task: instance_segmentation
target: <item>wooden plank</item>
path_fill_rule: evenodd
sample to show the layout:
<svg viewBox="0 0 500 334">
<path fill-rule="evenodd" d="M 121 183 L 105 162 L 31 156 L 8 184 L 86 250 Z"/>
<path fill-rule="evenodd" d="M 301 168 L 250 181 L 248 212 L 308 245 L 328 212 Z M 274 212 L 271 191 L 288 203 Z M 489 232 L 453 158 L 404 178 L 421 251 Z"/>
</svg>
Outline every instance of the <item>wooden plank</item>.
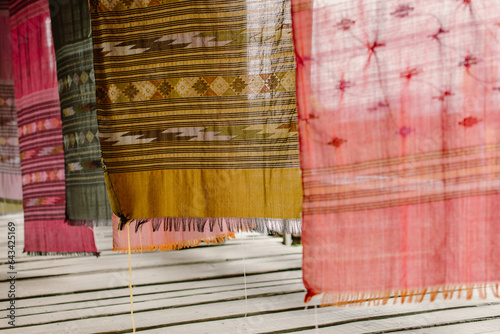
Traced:
<svg viewBox="0 0 500 334">
<path fill-rule="evenodd" d="M 175 252 L 133 254 L 133 271 L 135 323 L 140 333 L 292 333 L 405 333 L 494 333 L 500 326 L 500 302 L 490 296 L 485 300 L 438 300 L 432 303 L 360 307 L 304 309 L 304 289 L 301 279 L 301 248 L 281 246 L 281 239 L 253 234 L 244 234 L 243 247 L 240 239 L 229 241 L 222 246 L 207 246 Z M 112 238 L 109 228 L 97 227 L 95 231 L 98 244 L 108 245 L 101 258 L 87 257 L 33 257 L 19 253 L 19 278 L 16 289 L 22 298 L 17 301 L 17 327 L 11 329 L 6 322 L 0 323 L 0 330 L 8 329 L 9 333 L 122 333 L 131 332 L 131 323 L 128 284 L 128 260 L 126 254 L 113 253 L 109 250 Z M 16 220 L 18 241 L 23 240 L 22 222 L 17 223 L 20 215 L 0 216 L 0 234 L 7 235 L 6 222 Z M 5 275 L 6 243 L 2 240 L 0 244 L 0 272 Z M 9 283 L 0 281 L 0 290 L 4 291 Z M 245 290 L 243 268 L 247 271 Z M 0 301 L 5 304 L 6 296 L 0 296 Z M 245 254 L 245 265 L 242 259 Z"/>
<path fill-rule="evenodd" d="M 452 325 L 455 329 L 465 328 L 462 332 L 469 333 L 465 330 L 470 327 L 473 323 L 475 327 L 484 321 L 494 320 L 499 322 L 500 318 L 500 304 L 488 304 L 484 305 L 473 305 L 464 309 L 454 309 L 432 312 L 425 310 L 417 314 L 397 317 L 392 316 L 382 319 L 362 321 L 344 324 L 320 326 L 320 330 L 312 329 L 301 333 L 318 333 L 359 334 L 373 334 L 403 332 L 433 333 L 437 332 L 446 333 L 455 333 L 457 332 L 448 331 Z M 437 328 L 443 328 L 439 332 Z M 496 327 L 498 331 L 500 327 Z"/>
<path fill-rule="evenodd" d="M 296 332 L 307 333 L 316 333 L 315 326 L 319 327 L 318 333 L 337 333 L 341 334 L 382 332 L 399 329 L 400 324 L 417 326 L 418 321 L 427 324 L 437 324 L 443 321 L 454 321 L 459 318 L 465 321 L 482 317 L 490 317 L 500 312 L 500 304 L 493 304 L 486 302 L 476 304 L 463 300 L 451 304 L 448 300 L 430 304 L 391 305 L 375 307 L 331 308 L 311 308 L 291 311 L 279 312 L 270 309 L 266 314 L 205 322 L 194 323 L 145 331 L 146 334 L 159 333 L 168 329 L 169 333 L 196 333 L 202 330 L 208 333 L 254 333 L 271 334 Z"/>
<path fill-rule="evenodd" d="M 27 269 L 25 263 L 18 263 L 17 267 L 18 271 L 22 273 L 21 279 L 57 276 L 73 274 L 88 274 L 109 271 L 119 271 L 124 269 L 124 263 L 128 271 L 128 258 L 124 255 L 117 257 L 110 257 L 95 259 L 83 258 L 80 260 L 75 260 L 67 259 L 64 261 L 55 260 L 38 263 Z M 193 249 L 193 252 L 183 253 L 187 256 L 171 256 L 167 257 L 163 254 L 146 254 L 141 258 L 136 253 L 132 260 L 132 266 L 134 270 L 150 268 L 169 267 L 183 265 L 195 265 L 200 263 L 217 265 L 222 262 L 237 262 L 243 260 L 239 253 L 240 248 L 233 249 L 228 245 L 224 257 L 214 258 L 209 256 L 207 250 Z M 245 260 L 260 259 L 264 261 L 278 259 L 285 261 L 300 258 L 302 254 L 284 252 L 274 247 L 256 246 L 260 250 L 249 256 L 245 257 Z M 0 272 L 4 272 L 8 271 L 8 264 L 0 265 Z M 60 262 L 68 264 L 61 267 Z"/>
<path fill-rule="evenodd" d="M 294 328 L 303 328 L 305 323 L 310 323 L 314 321 L 313 310 L 303 310 L 302 293 L 277 296 L 271 296 L 264 299 L 250 299 L 247 305 L 241 300 L 165 309 L 155 309 L 144 310 L 139 307 L 134 314 L 137 329 L 161 329 L 170 333 L 195 333 L 202 329 L 208 333 L 213 333 L 212 323 L 219 320 L 220 333 L 234 332 L 263 333 L 292 332 Z M 397 328 L 420 325 L 423 319 L 428 323 L 430 318 L 424 316 L 430 311 L 420 304 L 410 304 L 405 307 L 398 305 L 382 307 L 377 310 L 370 308 L 325 308 L 318 311 L 318 322 L 329 326 L 321 328 L 322 333 L 366 333 L 384 330 L 393 330 Z M 130 323 L 127 327 L 127 318 L 130 322 L 130 314 L 113 315 L 108 313 L 104 319 L 97 314 L 90 316 L 79 311 L 69 311 L 64 314 L 67 320 L 34 327 L 23 327 L 33 333 L 55 330 L 66 326 L 68 322 L 75 323 L 83 332 L 116 333 L 124 333 L 130 330 Z M 468 303 L 467 312 L 457 312 L 457 308 L 439 310 L 443 305 L 433 304 L 431 316 L 434 321 L 438 319 L 458 320 L 492 317 L 499 314 L 500 308 L 498 304 L 485 303 L 479 307 Z M 46 322 L 55 321 L 59 317 L 47 313 L 44 317 Z M 279 323 L 288 324 L 288 328 L 276 330 Z M 108 329 L 108 322 L 112 322 L 116 325 L 112 330 Z M 248 310 L 248 318 L 244 317 L 245 310 Z M 122 310 L 126 310 L 125 306 L 120 306 Z M 372 320 L 378 317 L 382 320 Z M 265 332 L 266 328 L 273 330 Z M 416 310 L 421 312 L 415 315 Z"/>
<path fill-rule="evenodd" d="M 22 265 L 21 269 L 26 274 L 25 277 L 45 275 L 51 275 L 71 273 L 72 268 L 76 267 L 81 269 L 85 265 L 91 265 L 91 268 L 102 266 L 103 267 L 116 266 L 116 261 L 117 257 L 124 258 L 123 254 L 110 251 L 101 251 L 101 257 L 96 260 L 96 257 L 92 256 L 82 257 L 60 256 L 32 257 L 22 253 L 22 249 L 18 249 L 18 253 L 16 256 L 17 264 Z M 244 252 L 249 252 L 250 257 L 260 256 L 260 252 L 268 252 L 268 256 L 284 254 L 301 254 L 301 249 L 297 248 L 288 248 L 282 247 L 281 243 L 277 240 L 272 238 L 259 238 L 253 239 L 251 235 L 247 235 L 245 240 L 251 240 L 251 245 L 245 241 L 241 245 L 241 240 L 235 240 L 227 241 L 224 245 L 229 258 L 235 259 L 242 258 Z M 204 246 L 191 249 L 189 254 L 186 254 L 184 250 L 168 252 L 169 256 L 165 256 L 165 252 L 158 252 L 142 253 L 136 253 L 132 254 L 133 262 L 133 267 L 140 263 L 145 264 L 152 263 L 156 264 L 165 263 L 178 263 L 182 259 L 186 262 L 203 262 L 223 261 L 226 259 L 212 259 L 206 251 L 207 247 L 221 247 L 217 245 Z M 7 260 L 5 252 L 3 262 L 0 258 L 0 273 L 5 269 Z M 37 269 L 50 269 L 51 273 L 35 272 L 30 272 Z M 57 272 L 51 270 L 59 267 L 63 271 Z"/>
<path fill-rule="evenodd" d="M 130 298 L 123 298 L 111 304 L 98 300 L 79 304 L 79 308 L 64 309 L 59 306 L 55 311 L 49 309 L 43 313 L 27 315 L 20 311 L 17 320 L 17 327 L 24 326 L 42 324 L 49 322 L 65 322 L 85 318 L 92 322 L 92 318 L 105 316 L 120 315 L 124 315 L 129 316 L 130 310 Z M 159 310 L 163 310 L 165 314 L 170 314 L 173 309 L 183 309 L 194 306 L 198 308 L 208 308 L 215 304 L 228 303 L 235 301 L 240 301 L 244 299 L 244 291 L 241 289 L 234 291 L 224 291 L 183 296 L 171 296 L 167 293 L 148 298 L 134 299 L 134 312 L 139 314 Z M 298 284 L 283 286 L 278 289 L 275 287 L 263 287 L 247 290 L 248 298 L 256 299 L 279 294 L 283 295 L 297 293 L 304 294 L 304 289 L 302 285 Z M 0 328 L 8 327 L 8 325 L 2 325 Z M 244 309 L 234 311 L 244 312 Z M 188 321 L 196 320 L 191 317 Z"/>
<path fill-rule="evenodd" d="M 236 287 L 242 288 L 243 284 L 243 276 L 220 279 L 210 279 L 197 281 L 170 283 L 153 285 L 137 286 L 133 287 L 134 297 L 145 295 L 145 296 L 168 291 L 187 292 L 198 293 L 198 290 L 210 288 L 217 289 L 232 289 Z M 97 300 L 102 295 L 104 291 L 93 291 L 89 292 L 65 294 L 60 294 L 41 298 L 37 297 L 21 299 L 19 303 L 20 308 L 35 308 L 40 306 L 61 305 Z M 293 284 L 301 281 L 301 270 L 294 271 L 278 272 L 267 274 L 262 274 L 247 276 L 247 284 L 248 288 L 259 286 L 266 284 Z M 105 290 L 106 298 L 116 298 L 125 297 L 129 298 L 129 291 L 128 286 L 120 289 Z"/>
<path fill-rule="evenodd" d="M 86 292 L 100 290 L 105 290 L 128 287 L 128 273 L 126 256 L 122 260 L 123 269 L 119 271 L 93 273 L 89 274 L 48 277 L 38 278 L 34 281 L 28 280 L 21 280 L 17 281 L 19 297 L 47 296 L 64 293 Z M 176 282 L 196 281 L 220 277 L 220 278 L 242 276 L 242 264 L 238 262 L 220 262 L 216 265 L 208 263 L 201 263 L 154 268 L 141 269 L 139 274 L 133 274 L 133 284 L 136 286 Z M 245 261 L 247 275 L 252 275 L 269 272 L 277 272 L 301 268 L 301 257 L 289 259 L 249 259 Z M 0 291 L 8 291 L 9 282 L 1 282 Z M 18 274 L 22 278 L 22 271 Z"/>
<path fill-rule="evenodd" d="M 248 304 L 248 314 L 266 312 L 266 306 L 257 299 L 247 303 L 243 300 L 212 303 L 208 305 L 201 305 L 164 309 L 156 308 L 155 304 L 150 304 L 154 309 L 149 309 L 141 312 L 141 304 L 134 313 L 136 328 L 149 328 L 153 326 L 162 326 L 166 323 L 189 323 L 203 319 L 216 319 L 221 316 L 243 317 Z M 125 306 L 118 306 L 114 308 L 106 308 L 107 314 L 103 317 L 96 312 L 82 316 L 81 311 L 68 311 L 64 314 L 68 321 L 58 321 L 59 316 L 49 313 L 43 316 L 48 324 L 24 327 L 17 326 L 9 331 L 14 334 L 21 333 L 67 333 L 72 327 L 77 328 L 83 333 L 127 333 L 131 331 L 130 313 L 114 315 L 110 311 L 126 312 Z M 279 296 L 268 296 L 265 302 L 279 309 L 289 309 L 295 307 L 303 308 L 302 300 L 304 292 L 291 294 L 295 303 L 291 304 L 289 299 Z M 58 322 L 49 323 L 53 319 Z M 157 302 L 159 306 L 162 302 Z"/>
<path fill-rule="evenodd" d="M 429 333 L 436 334 L 451 334 L 449 333 L 457 334 L 500 334 L 500 319 L 496 319 L 494 320 L 490 320 L 476 321 L 468 323 L 463 323 L 452 325 L 429 327 L 420 329 L 410 330 L 405 330 L 397 333 L 427 334 Z M 391 332 L 385 332 L 388 333 L 396 333 L 393 331 Z"/>
<path fill-rule="evenodd" d="M 202 288 L 194 290 L 170 291 L 160 292 L 149 294 L 137 294 L 134 290 L 134 303 L 140 303 L 161 300 L 170 300 L 162 307 L 176 307 L 199 303 L 215 302 L 221 300 L 228 300 L 243 299 L 245 295 L 243 284 L 234 288 L 222 286 Z M 130 301 L 130 296 L 109 297 L 103 295 L 95 297 L 100 297 L 93 300 L 83 301 L 77 301 L 70 303 L 60 303 L 26 308 L 22 311 L 24 316 L 65 311 L 69 309 L 73 310 L 118 305 L 129 305 Z M 247 286 L 246 294 L 251 298 L 274 293 L 278 291 L 281 293 L 288 293 L 300 291 L 306 293 L 301 281 L 296 279 L 294 282 L 286 281 L 282 284 L 260 283 Z M 35 321 L 30 318 L 29 321 Z"/>
</svg>

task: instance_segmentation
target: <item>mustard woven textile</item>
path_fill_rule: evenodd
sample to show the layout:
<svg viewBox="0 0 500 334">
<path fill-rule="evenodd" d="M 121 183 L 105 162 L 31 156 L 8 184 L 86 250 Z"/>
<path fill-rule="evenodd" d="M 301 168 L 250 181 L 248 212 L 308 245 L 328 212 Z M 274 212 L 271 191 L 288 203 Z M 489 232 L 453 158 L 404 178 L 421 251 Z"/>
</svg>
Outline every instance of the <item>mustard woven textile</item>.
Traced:
<svg viewBox="0 0 500 334">
<path fill-rule="evenodd" d="M 102 153 L 113 211 L 124 222 L 135 220 L 136 227 L 148 219 L 158 218 L 156 231 L 206 231 L 211 231 L 216 223 L 220 225 L 222 234 L 241 228 L 261 225 L 282 227 L 284 218 L 292 226 L 298 227 L 301 208 L 301 188 L 299 166 L 297 122 L 295 94 L 295 67 L 289 1 L 139 1 L 102 0 L 91 3 L 98 120 Z M 182 219 L 167 222 L 167 217 Z"/>
</svg>

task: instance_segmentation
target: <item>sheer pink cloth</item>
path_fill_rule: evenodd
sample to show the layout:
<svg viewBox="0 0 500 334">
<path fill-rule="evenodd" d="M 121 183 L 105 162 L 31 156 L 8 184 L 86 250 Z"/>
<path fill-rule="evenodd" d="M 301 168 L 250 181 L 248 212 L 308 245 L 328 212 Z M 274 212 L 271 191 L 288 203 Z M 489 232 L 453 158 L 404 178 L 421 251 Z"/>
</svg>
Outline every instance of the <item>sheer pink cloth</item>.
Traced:
<svg viewBox="0 0 500 334">
<path fill-rule="evenodd" d="M 300 140 L 304 190 L 303 238 L 304 250 L 304 282 L 309 292 L 307 298 L 326 291 L 324 304 L 338 304 L 370 298 L 381 299 L 400 294 L 403 301 L 427 291 L 470 289 L 500 280 L 500 126 L 500 2 L 491 0 L 398 1 L 394 0 L 292 0 L 294 37 L 296 45 Z M 493 291 L 498 297 L 498 285 L 492 284 Z"/>
<path fill-rule="evenodd" d="M 223 222 L 222 227 L 217 224 L 213 224 L 211 229 L 208 217 L 204 225 L 203 232 L 196 230 L 195 232 L 194 224 L 189 224 L 189 218 L 185 218 L 185 225 L 191 225 L 192 229 L 185 228 L 185 232 L 181 227 L 182 223 L 180 218 L 171 218 L 169 223 L 167 218 L 161 219 L 144 220 L 143 224 L 135 222 L 130 224 L 130 232 L 126 226 L 119 230 L 120 219 L 116 215 L 112 214 L 113 236 L 113 251 L 127 252 L 130 246 L 132 252 L 166 251 L 192 247 L 196 247 L 203 241 L 207 244 L 223 243 L 224 241 L 235 237 L 235 233 L 227 230 L 226 226 L 226 222 Z M 224 218 L 219 219 L 224 220 Z"/>
</svg>

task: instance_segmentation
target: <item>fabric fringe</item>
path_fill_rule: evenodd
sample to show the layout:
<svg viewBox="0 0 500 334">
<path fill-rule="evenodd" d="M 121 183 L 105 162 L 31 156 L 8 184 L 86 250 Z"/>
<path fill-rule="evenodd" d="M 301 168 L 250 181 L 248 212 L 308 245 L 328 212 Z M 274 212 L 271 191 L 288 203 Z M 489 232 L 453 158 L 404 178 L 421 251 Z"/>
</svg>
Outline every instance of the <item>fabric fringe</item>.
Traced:
<svg viewBox="0 0 500 334">
<path fill-rule="evenodd" d="M 225 240 L 235 239 L 235 232 L 230 232 L 214 237 L 175 242 L 161 245 L 155 245 L 135 247 L 130 248 L 131 252 L 135 253 L 144 252 L 163 251 L 180 250 L 180 249 L 196 247 L 203 241 L 207 243 L 208 245 L 213 244 L 217 244 L 225 242 Z M 111 250 L 121 253 L 128 253 L 128 248 L 115 247 Z"/>
<path fill-rule="evenodd" d="M 66 221 L 69 225 L 74 226 L 86 226 L 91 228 L 96 227 L 105 227 L 112 226 L 112 222 L 111 219 L 106 219 L 108 220 L 103 219 L 99 220 L 79 220 L 67 219 Z"/>
<path fill-rule="evenodd" d="M 30 256 L 75 256 L 73 257 L 82 256 L 93 256 L 100 257 L 100 252 L 95 253 L 93 252 L 43 252 L 27 251 L 22 252 L 25 253 Z"/>
<path fill-rule="evenodd" d="M 68 225 L 73 226 L 86 226 L 92 228 L 95 226 L 95 225 L 93 220 L 80 220 L 66 219 L 65 221 Z"/>
<path fill-rule="evenodd" d="M 122 230 L 127 223 L 134 227 L 136 234 L 143 224 L 152 223 L 153 232 L 161 230 L 168 232 L 203 232 L 208 229 L 211 233 L 217 224 L 221 231 L 228 233 L 240 230 L 254 230 L 261 233 L 274 232 L 286 234 L 300 234 L 302 225 L 301 219 L 278 219 L 256 218 L 174 218 L 168 217 L 164 218 L 140 219 L 127 220 L 121 217 L 120 223 L 117 229 Z"/>
<path fill-rule="evenodd" d="M 428 294 L 431 302 L 435 301 L 440 292 L 445 300 L 450 300 L 455 297 L 460 299 L 464 295 L 468 301 L 473 298 L 474 290 L 478 290 L 478 294 L 481 299 L 487 299 L 488 287 L 496 298 L 500 298 L 499 288 L 500 283 L 486 283 L 484 284 L 446 285 L 437 287 L 397 290 L 392 290 L 372 292 L 353 292 L 347 293 L 325 292 L 322 297 L 321 303 L 320 307 L 325 307 L 334 306 L 338 307 L 353 306 L 368 306 L 372 304 L 376 306 L 388 304 L 389 300 L 393 299 L 393 304 L 400 300 L 401 304 L 408 303 L 421 303 Z M 307 293 L 305 299 L 305 303 L 309 302 L 312 297 L 318 293 L 312 291 Z"/>
<path fill-rule="evenodd" d="M 129 270 L 129 289 L 130 293 L 131 313 L 131 317 L 132 323 L 133 333 L 136 333 L 136 329 L 135 324 L 133 312 L 133 300 L 132 279 L 132 269 L 131 254 L 130 233 L 130 227 L 131 226 L 127 225 L 127 240 L 128 242 L 127 247 Z"/>
</svg>

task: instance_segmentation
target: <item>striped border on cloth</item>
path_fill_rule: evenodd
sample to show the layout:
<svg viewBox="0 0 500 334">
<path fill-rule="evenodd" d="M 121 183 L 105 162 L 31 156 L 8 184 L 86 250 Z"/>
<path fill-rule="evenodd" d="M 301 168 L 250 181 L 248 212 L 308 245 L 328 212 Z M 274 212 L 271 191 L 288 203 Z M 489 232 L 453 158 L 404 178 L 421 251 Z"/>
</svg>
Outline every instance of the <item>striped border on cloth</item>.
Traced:
<svg viewBox="0 0 500 334">
<path fill-rule="evenodd" d="M 12 66 L 12 55 L 10 37 L 10 27 L 8 7 L 8 2 L 0 2 L 0 33 L 0 51 L 0 88 L 0 214 L 4 214 L 9 212 L 22 211 L 22 183 L 20 167 L 19 146 L 17 128 L 17 120 L 14 89 L 14 82 Z"/>
<path fill-rule="evenodd" d="M 58 9 L 51 18 L 57 69 L 58 84 L 62 119 L 63 145 L 65 157 L 66 209 L 67 219 L 76 220 L 92 220 L 97 224 L 111 224 L 111 209 L 106 190 L 104 175 L 101 163 L 101 155 L 97 122 L 93 60 L 93 51 L 90 21 L 90 13 L 88 2 L 84 0 L 72 0 L 64 3 L 59 3 Z"/>
<path fill-rule="evenodd" d="M 25 228 L 25 251 L 35 255 L 75 253 L 80 254 L 97 254 L 92 229 L 86 226 L 71 226 L 66 219 L 65 210 L 65 178 L 63 145 L 61 125 L 61 114 L 57 84 L 55 60 L 50 24 L 49 4 L 45 1 L 19 1 L 11 0 L 10 25 L 12 41 L 12 55 L 15 83 L 15 91 L 21 164 Z"/>
</svg>

